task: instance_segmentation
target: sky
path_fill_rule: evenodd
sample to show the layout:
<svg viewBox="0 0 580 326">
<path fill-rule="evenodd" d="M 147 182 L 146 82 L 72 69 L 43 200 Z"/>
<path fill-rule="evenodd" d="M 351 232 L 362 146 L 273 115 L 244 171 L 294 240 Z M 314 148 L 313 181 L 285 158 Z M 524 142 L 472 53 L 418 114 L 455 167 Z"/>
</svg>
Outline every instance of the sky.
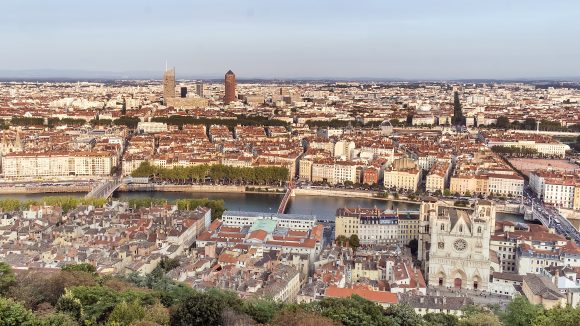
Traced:
<svg viewBox="0 0 580 326">
<path fill-rule="evenodd" d="M 1 0 L 0 8 L 0 77 L 41 73 L 61 77 L 67 74 L 115 73 L 129 76 L 161 75 L 167 63 L 176 68 L 177 78 L 201 78 L 220 77 L 231 68 L 239 78 L 316 78 L 453 79 L 580 78 L 580 0 L 493 0 L 401 0 L 397 1 L 383 0 L 204 0 Z"/>
</svg>

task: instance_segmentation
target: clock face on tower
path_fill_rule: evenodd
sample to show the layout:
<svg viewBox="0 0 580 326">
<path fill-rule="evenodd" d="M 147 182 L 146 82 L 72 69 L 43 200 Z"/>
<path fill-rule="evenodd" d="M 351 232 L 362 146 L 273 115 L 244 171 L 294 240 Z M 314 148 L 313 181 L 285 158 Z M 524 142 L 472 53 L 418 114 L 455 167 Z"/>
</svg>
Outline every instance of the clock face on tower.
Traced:
<svg viewBox="0 0 580 326">
<path fill-rule="evenodd" d="M 454 241 L 453 246 L 455 250 L 460 251 L 464 251 L 467 247 L 467 241 L 466 241 L 463 239 L 458 239 Z"/>
</svg>

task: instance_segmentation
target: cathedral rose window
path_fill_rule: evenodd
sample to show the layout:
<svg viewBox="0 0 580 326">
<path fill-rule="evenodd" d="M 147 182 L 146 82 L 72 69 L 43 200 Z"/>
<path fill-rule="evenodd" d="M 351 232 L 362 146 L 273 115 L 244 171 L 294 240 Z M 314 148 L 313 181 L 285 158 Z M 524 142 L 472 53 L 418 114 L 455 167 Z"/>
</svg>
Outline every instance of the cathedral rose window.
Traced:
<svg viewBox="0 0 580 326">
<path fill-rule="evenodd" d="M 454 241 L 453 246 L 455 250 L 460 251 L 464 251 L 467 247 L 467 242 L 463 239 L 458 239 Z"/>
</svg>

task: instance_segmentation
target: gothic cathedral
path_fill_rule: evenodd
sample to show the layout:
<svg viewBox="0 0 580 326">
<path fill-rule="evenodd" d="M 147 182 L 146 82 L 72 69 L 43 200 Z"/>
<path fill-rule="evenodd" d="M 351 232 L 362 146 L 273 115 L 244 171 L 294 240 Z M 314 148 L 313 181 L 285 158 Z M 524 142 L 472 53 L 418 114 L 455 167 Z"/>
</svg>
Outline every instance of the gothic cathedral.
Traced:
<svg viewBox="0 0 580 326">
<path fill-rule="evenodd" d="M 422 201 L 420 215 L 419 259 L 423 261 L 423 267 L 426 272 L 429 286 L 434 287 L 438 286 L 450 288 L 487 290 L 491 273 L 495 270 L 499 271 L 497 264 L 492 263 L 492 255 L 490 255 L 490 240 L 495 224 L 495 206 L 493 202 L 486 200 L 480 200 L 476 202 L 474 211 L 445 206 L 433 198 L 426 198 Z"/>
</svg>

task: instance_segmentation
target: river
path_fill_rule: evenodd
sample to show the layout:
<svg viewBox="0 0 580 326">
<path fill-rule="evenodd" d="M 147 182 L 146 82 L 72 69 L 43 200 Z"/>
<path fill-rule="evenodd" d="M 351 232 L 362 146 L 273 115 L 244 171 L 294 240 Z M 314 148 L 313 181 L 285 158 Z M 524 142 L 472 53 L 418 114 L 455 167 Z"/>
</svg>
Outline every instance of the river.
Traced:
<svg viewBox="0 0 580 326">
<path fill-rule="evenodd" d="M 225 207 L 229 210 L 256 211 L 267 212 L 276 212 L 283 195 L 279 194 L 239 193 L 202 193 L 180 192 L 116 192 L 112 197 L 122 200 L 144 197 L 163 198 L 169 201 L 182 198 L 197 198 L 224 199 Z M 388 201 L 375 199 L 361 198 L 331 197 L 329 196 L 298 196 L 290 198 L 287 208 L 286 213 L 303 214 L 312 214 L 322 219 L 334 219 L 336 211 L 336 209 L 343 207 L 375 207 L 383 209 L 415 210 L 419 211 L 419 204 Z M 0 199 L 13 198 L 22 200 L 31 199 L 39 199 L 46 196 L 83 196 L 83 193 L 54 193 L 52 194 L 26 194 L 0 195 Z M 510 220 L 523 222 L 523 218 L 517 215 L 497 213 L 497 220 Z"/>
</svg>

